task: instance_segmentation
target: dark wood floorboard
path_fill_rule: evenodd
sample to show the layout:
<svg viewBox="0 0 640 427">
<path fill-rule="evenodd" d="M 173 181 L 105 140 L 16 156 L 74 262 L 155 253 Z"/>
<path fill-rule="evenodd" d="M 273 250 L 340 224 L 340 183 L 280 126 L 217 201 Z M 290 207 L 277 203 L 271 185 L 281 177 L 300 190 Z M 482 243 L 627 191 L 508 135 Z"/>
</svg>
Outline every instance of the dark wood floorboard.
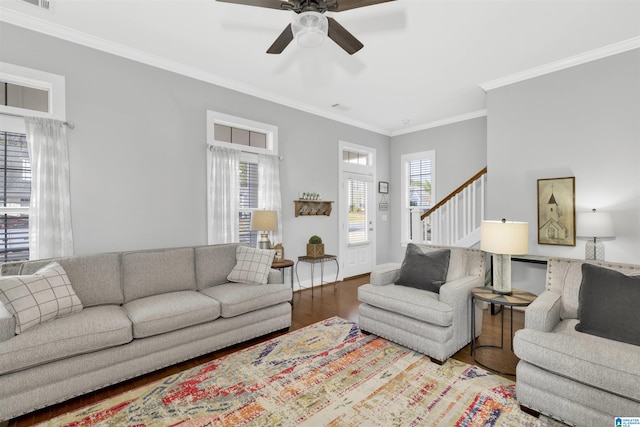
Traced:
<svg viewBox="0 0 640 427">
<path fill-rule="evenodd" d="M 312 291 L 308 289 L 295 293 L 290 332 L 333 316 L 337 316 L 354 322 L 358 322 L 358 309 L 357 288 L 363 284 L 368 283 L 369 277 L 366 275 L 339 282 L 335 295 L 331 284 L 316 288 Z M 26 415 L 10 421 L 8 426 L 13 427 L 29 426 L 100 401 L 167 376 L 229 354 L 283 334 L 288 331 L 278 332 L 199 357 L 86 395 Z M 511 341 L 509 334 L 510 311 L 506 310 L 504 318 L 505 326 L 504 350 L 490 349 L 481 349 L 478 353 L 477 359 L 501 371 L 514 372 L 517 359 L 510 350 Z M 500 314 L 491 316 L 490 310 L 483 310 L 483 328 L 478 344 L 500 344 Z M 475 364 L 470 353 L 470 346 L 468 345 L 453 356 L 456 359 L 471 364 Z M 514 311 L 514 331 L 523 328 L 524 312 Z M 514 380 L 513 376 L 502 375 L 506 378 Z"/>
</svg>

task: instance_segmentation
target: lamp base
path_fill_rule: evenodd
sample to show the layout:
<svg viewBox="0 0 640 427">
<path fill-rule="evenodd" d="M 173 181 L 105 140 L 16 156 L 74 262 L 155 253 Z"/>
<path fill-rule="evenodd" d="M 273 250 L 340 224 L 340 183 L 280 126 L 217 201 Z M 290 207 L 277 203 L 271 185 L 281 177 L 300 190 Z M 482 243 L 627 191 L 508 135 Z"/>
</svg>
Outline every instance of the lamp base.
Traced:
<svg viewBox="0 0 640 427">
<path fill-rule="evenodd" d="M 495 294 L 510 295 L 512 294 L 511 285 L 511 256 L 507 254 L 494 254 L 492 263 L 493 273 L 493 291 Z"/>
<path fill-rule="evenodd" d="M 590 260 L 604 260 L 605 256 L 605 250 L 603 242 L 587 240 L 585 247 L 585 259 Z"/>
<path fill-rule="evenodd" d="M 268 237 L 268 232 L 264 232 L 260 234 L 260 237 L 257 243 L 257 247 L 260 249 L 271 249 L 271 243 Z"/>
</svg>

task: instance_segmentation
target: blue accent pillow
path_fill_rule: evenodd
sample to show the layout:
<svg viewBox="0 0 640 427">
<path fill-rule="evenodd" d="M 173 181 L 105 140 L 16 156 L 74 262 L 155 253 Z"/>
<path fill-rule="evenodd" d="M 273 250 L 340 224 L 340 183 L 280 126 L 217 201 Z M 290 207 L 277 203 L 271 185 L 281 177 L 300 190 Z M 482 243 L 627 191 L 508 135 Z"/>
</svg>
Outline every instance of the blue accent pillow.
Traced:
<svg viewBox="0 0 640 427">
<path fill-rule="evenodd" d="M 394 283 L 397 285 L 411 287 L 439 293 L 440 288 L 445 282 L 448 270 L 450 255 L 450 249 L 440 249 L 424 252 L 415 244 L 409 243 L 407 248 L 403 262 L 400 271 L 399 279 Z"/>
<path fill-rule="evenodd" d="M 593 335 L 640 346 L 640 311 L 638 307 L 640 300 L 640 276 L 628 276 L 620 272 L 591 264 L 585 263 L 582 267 L 582 280 L 579 295 L 578 317 L 580 321 L 574 328 L 578 331 Z"/>
</svg>

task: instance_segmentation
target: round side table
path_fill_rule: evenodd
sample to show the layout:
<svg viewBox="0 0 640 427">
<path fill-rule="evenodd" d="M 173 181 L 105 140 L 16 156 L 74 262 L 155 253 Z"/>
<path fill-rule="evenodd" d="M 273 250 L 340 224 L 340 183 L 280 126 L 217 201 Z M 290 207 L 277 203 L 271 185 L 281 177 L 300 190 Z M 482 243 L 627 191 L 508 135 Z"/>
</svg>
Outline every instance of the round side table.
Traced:
<svg viewBox="0 0 640 427">
<path fill-rule="evenodd" d="M 511 312 L 510 321 L 511 351 L 513 352 L 513 307 L 526 307 L 536 299 L 536 295 L 528 291 L 517 289 L 512 289 L 511 295 L 494 293 L 492 286 L 484 286 L 471 289 L 471 329 L 472 333 L 471 352 L 474 362 L 483 367 L 501 374 L 515 376 L 515 372 L 504 372 L 493 368 L 477 360 L 476 350 L 479 348 L 484 348 L 503 349 L 504 345 L 504 307 L 501 311 L 501 338 L 500 345 L 476 345 L 475 330 L 475 302 L 477 300 L 505 307 L 510 307 Z"/>
</svg>

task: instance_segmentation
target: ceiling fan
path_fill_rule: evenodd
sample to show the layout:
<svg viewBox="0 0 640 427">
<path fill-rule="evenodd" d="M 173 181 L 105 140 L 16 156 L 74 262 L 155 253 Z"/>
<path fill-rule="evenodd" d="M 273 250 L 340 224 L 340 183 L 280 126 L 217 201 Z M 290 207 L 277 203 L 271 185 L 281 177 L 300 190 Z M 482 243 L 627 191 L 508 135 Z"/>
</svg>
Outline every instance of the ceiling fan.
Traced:
<svg viewBox="0 0 640 427">
<path fill-rule="evenodd" d="M 296 39 L 299 45 L 306 47 L 316 47 L 323 43 L 327 36 L 351 55 L 360 50 L 364 45 L 334 19 L 323 14 L 327 11 L 338 12 L 396 0 L 291 0 L 287 1 L 277 0 L 218 0 L 216 1 L 291 11 L 296 12 L 292 21 L 283 31 L 267 51 L 270 54 L 280 54 L 289 44 L 292 40 Z"/>
</svg>

